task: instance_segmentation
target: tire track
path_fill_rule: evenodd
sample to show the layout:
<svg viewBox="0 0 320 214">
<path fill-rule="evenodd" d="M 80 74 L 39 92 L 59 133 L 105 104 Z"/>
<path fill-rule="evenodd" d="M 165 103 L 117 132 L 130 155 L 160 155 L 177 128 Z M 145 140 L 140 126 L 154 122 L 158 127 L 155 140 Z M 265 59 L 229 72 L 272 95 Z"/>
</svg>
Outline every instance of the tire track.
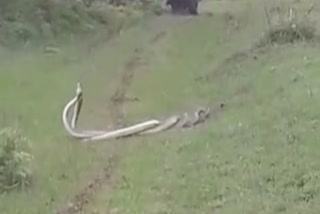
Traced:
<svg viewBox="0 0 320 214">
<path fill-rule="evenodd" d="M 127 94 L 134 80 L 136 73 L 144 67 L 147 63 L 144 56 L 147 56 L 145 48 L 136 48 L 133 55 L 124 66 L 120 76 L 119 81 L 114 92 L 109 99 L 109 108 L 111 115 L 111 121 L 115 127 L 122 127 L 127 125 L 125 120 L 126 112 L 125 104 L 128 102 L 136 102 L 140 101 L 138 97 L 128 97 Z M 107 162 L 106 166 L 94 176 L 91 178 L 89 183 L 80 188 L 70 200 L 61 206 L 54 210 L 54 214 L 82 214 L 86 213 L 86 209 L 97 192 L 101 191 L 104 187 L 108 187 L 112 188 L 116 184 L 117 176 L 113 174 L 120 159 L 119 154 L 111 157 Z M 169 28 L 179 24 L 185 23 L 188 20 L 179 20 L 170 24 L 170 26 L 164 25 L 164 19 L 159 19 L 153 26 L 151 30 L 156 30 L 152 38 L 148 41 L 149 47 L 156 44 L 160 41 L 167 35 Z M 171 16 L 168 20 L 172 20 Z M 153 28 L 157 25 L 157 29 Z"/>
<path fill-rule="evenodd" d="M 98 172 L 96 176 L 94 176 L 92 180 L 77 193 L 75 195 L 72 200 L 69 201 L 64 205 L 57 209 L 54 213 L 57 214 L 84 214 L 85 212 L 85 208 L 90 202 L 96 193 L 100 190 L 105 186 L 114 186 L 116 180 L 117 180 L 116 176 L 113 175 L 113 172 L 116 167 L 119 158 L 116 156 L 112 156 L 107 162 L 106 166 L 99 172 Z"/>
<path fill-rule="evenodd" d="M 109 106 L 111 113 L 113 126 L 117 128 L 121 128 L 127 125 L 125 119 L 126 114 L 125 103 L 128 102 L 136 102 L 140 99 L 136 97 L 127 97 L 127 93 L 134 79 L 135 74 L 142 66 L 146 64 L 143 59 L 142 55 L 144 51 L 136 47 L 134 55 L 125 65 L 121 75 L 120 81 L 117 85 L 116 89 L 110 99 L 110 106 Z"/>
</svg>

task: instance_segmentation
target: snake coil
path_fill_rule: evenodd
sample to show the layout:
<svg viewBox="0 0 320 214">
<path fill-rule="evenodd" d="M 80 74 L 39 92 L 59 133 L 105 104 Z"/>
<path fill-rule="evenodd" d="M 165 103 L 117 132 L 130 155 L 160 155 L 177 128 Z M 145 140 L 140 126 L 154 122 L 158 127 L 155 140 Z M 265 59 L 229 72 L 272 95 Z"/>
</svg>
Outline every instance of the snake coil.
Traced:
<svg viewBox="0 0 320 214">
<path fill-rule="evenodd" d="M 65 106 L 63 110 L 62 117 L 63 122 L 65 130 L 74 138 L 87 142 L 92 141 L 115 139 L 135 135 L 143 135 L 152 134 L 167 130 L 176 127 L 185 128 L 194 126 L 205 121 L 209 117 L 210 113 L 209 108 L 201 108 L 197 110 L 194 114 L 194 119 L 190 118 L 186 112 L 183 118 L 179 116 L 173 116 L 169 118 L 162 122 L 158 120 L 151 120 L 133 125 L 128 127 L 110 131 L 85 130 L 81 131 L 76 129 L 78 118 L 81 111 L 83 100 L 83 94 L 81 84 L 77 82 L 76 95 Z M 68 119 L 68 116 L 71 110 L 72 117 L 70 122 Z"/>
</svg>

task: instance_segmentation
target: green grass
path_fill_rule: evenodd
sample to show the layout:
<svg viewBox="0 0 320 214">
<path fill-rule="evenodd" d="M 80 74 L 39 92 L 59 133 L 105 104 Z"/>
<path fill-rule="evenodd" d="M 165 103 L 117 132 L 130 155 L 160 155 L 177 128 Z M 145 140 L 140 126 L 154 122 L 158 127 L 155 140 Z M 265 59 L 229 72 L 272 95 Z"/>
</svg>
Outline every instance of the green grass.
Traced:
<svg viewBox="0 0 320 214">
<path fill-rule="evenodd" d="M 120 184 L 114 191 L 102 194 L 102 198 L 98 203 L 104 205 L 109 203 L 112 208 L 116 207 L 123 213 L 211 213 L 215 211 L 222 213 L 296 213 L 304 212 L 315 213 L 319 210 L 317 203 L 319 199 L 319 187 L 318 179 L 320 166 L 317 151 L 319 135 L 317 111 L 319 104 L 315 94 L 312 98 L 308 94 L 308 89 L 316 91 L 319 61 L 317 62 L 316 52 L 310 47 L 305 49 L 313 63 L 306 66 L 303 60 L 303 55 L 293 53 L 303 47 L 297 46 L 279 50 L 277 54 L 272 53 L 262 56 L 263 60 L 259 62 L 249 62 L 242 65 L 242 69 L 237 70 L 237 80 L 220 80 L 226 85 L 233 85 L 238 88 L 248 87 L 247 94 L 239 95 L 237 101 L 233 102 L 218 119 L 210 122 L 203 129 L 176 134 L 171 133 L 165 137 L 149 138 L 132 149 L 124 160 L 118 172 L 120 176 L 124 176 L 129 184 L 124 187 Z M 296 82 L 291 81 L 297 72 L 294 68 L 303 73 L 303 77 Z M 213 96 L 221 91 L 210 90 Z M 275 72 L 270 68 L 277 64 Z M 223 91 L 226 96 L 233 92 Z"/>
<path fill-rule="evenodd" d="M 234 2 L 203 2 L 201 10 L 213 12 L 214 16 L 184 17 L 159 17 L 145 22 L 125 32 L 118 38 L 100 45 L 88 54 L 86 46 L 87 41 L 76 47 L 61 48 L 61 54 L 48 56 L 36 50 L 21 54 L 0 54 L 12 61 L 1 60 L 0 82 L 1 112 L 7 119 L 0 124 L 17 122 L 22 131 L 32 140 L 35 159 L 33 166 L 35 181 L 27 192 L 14 191 L 0 196 L 0 212 L 6 214 L 20 214 L 49 213 L 72 197 L 94 173 L 104 165 L 109 156 L 115 153 L 122 155 L 114 173 L 117 183 L 113 186 L 106 186 L 98 192 L 87 208 L 88 214 L 95 210 L 99 213 L 117 212 L 122 214 L 145 213 L 262 213 L 318 213 L 320 209 L 318 202 L 320 198 L 318 141 L 320 137 L 318 112 L 319 106 L 319 47 L 311 44 L 284 45 L 249 54 L 247 58 L 221 66 L 225 59 L 249 47 L 260 38 L 262 30 L 266 29 L 265 19 L 259 15 L 263 10 L 253 1 Z M 140 97 L 140 102 L 126 104 L 127 117 L 130 122 L 139 121 L 143 118 L 160 117 L 193 109 L 199 105 L 212 105 L 221 101 L 226 102 L 226 109 L 208 121 L 203 127 L 185 131 L 175 130 L 151 136 L 104 142 L 87 145 L 79 143 L 67 137 L 62 127 L 61 114 L 64 103 L 73 96 L 76 82 L 81 81 L 84 87 L 85 99 L 84 111 L 80 122 L 82 126 L 90 127 L 94 126 L 105 127 L 108 123 L 108 100 L 114 91 L 125 65 L 135 54 L 135 48 L 141 48 L 145 66 L 135 68 L 135 76 L 128 95 Z M 149 42 L 161 32 L 166 32 L 157 42 Z M 233 15 L 239 26 L 235 26 L 225 13 Z M 209 80 L 197 80 L 207 75 Z"/>
</svg>

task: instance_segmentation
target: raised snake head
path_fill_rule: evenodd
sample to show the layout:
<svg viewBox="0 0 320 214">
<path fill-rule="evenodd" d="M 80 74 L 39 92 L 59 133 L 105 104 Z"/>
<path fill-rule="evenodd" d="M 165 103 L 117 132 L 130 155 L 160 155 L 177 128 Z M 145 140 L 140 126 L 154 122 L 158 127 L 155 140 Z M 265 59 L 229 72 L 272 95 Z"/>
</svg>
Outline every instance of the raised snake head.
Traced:
<svg viewBox="0 0 320 214">
<path fill-rule="evenodd" d="M 82 95 L 82 89 L 81 84 L 79 81 L 77 84 L 76 94 L 77 96 Z"/>
</svg>

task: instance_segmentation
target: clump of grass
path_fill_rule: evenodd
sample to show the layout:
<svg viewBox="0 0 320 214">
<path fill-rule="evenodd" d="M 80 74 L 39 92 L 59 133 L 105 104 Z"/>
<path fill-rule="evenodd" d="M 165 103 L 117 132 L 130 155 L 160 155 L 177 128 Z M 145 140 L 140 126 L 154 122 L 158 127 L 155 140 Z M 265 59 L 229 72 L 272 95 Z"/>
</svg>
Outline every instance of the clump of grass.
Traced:
<svg viewBox="0 0 320 214">
<path fill-rule="evenodd" d="M 293 43 L 297 41 L 313 41 L 316 36 L 315 35 L 315 30 L 313 26 L 306 24 L 299 23 L 295 23 L 293 24 L 289 24 L 272 28 L 265 36 L 265 42 L 270 43 L 276 43 L 280 44 L 289 43 Z"/>
<path fill-rule="evenodd" d="M 260 46 L 264 46 L 268 44 L 279 44 L 292 43 L 301 41 L 308 42 L 315 41 L 317 37 L 315 25 L 312 22 L 308 17 L 311 12 L 313 8 L 312 6 L 306 13 L 302 15 L 297 13 L 294 8 L 290 4 L 290 6 L 286 8 L 282 7 L 275 7 L 270 13 L 266 8 L 265 11 L 266 19 L 267 19 L 269 27 L 268 31 L 266 32 L 260 42 Z"/>
<path fill-rule="evenodd" d="M 27 151 L 30 149 L 30 141 L 25 137 L 18 133 L 18 131 L 12 128 L 6 128 L 1 130 L 0 131 L 0 193 L 5 191 L 9 191 L 18 188 L 24 188 L 30 185 L 32 172 L 29 164 L 33 156 Z"/>
</svg>

